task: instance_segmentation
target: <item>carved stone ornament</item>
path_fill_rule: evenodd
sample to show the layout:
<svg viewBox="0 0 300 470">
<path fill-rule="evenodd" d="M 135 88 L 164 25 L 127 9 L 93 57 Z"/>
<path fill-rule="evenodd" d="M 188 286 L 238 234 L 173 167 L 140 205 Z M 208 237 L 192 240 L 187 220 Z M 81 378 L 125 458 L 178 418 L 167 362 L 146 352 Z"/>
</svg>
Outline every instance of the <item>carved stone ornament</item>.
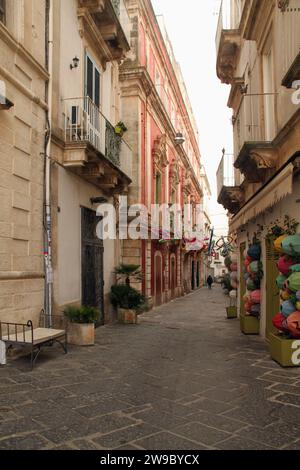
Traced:
<svg viewBox="0 0 300 470">
<path fill-rule="evenodd" d="M 258 170 L 262 170 L 271 169 L 275 167 L 274 151 L 272 150 L 264 150 L 258 153 L 259 152 L 252 150 L 254 151 L 250 151 L 250 157 L 255 164 Z"/>
<path fill-rule="evenodd" d="M 170 183 L 170 188 L 172 187 L 176 187 L 180 182 L 180 168 L 177 159 L 174 159 L 171 164 L 170 167 L 169 177 Z"/>
<path fill-rule="evenodd" d="M 157 170 L 161 171 L 168 166 L 169 162 L 168 163 L 167 152 L 166 135 L 162 135 L 156 139 L 154 143 L 153 154 L 154 175 L 156 174 L 156 170 Z"/>
<path fill-rule="evenodd" d="M 105 7 L 105 0 L 78 0 L 79 7 L 84 7 L 88 9 L 88 10 L 91 14 L 96 13 L 101 13 L 104 11 Z"/>
<path fill-rule="evenodd" d="M 278 8 L 283 12 L 285 12 L 289 5 L 289 0 L 278 0 Z"/>
</svg>

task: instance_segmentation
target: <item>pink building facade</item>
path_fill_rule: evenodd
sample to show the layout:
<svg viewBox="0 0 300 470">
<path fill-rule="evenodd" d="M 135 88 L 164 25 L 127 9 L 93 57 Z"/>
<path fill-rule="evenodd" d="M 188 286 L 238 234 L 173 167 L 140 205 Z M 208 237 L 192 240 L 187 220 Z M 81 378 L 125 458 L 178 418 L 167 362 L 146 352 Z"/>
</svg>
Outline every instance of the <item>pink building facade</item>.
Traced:
<svg viewBox="0 0 300 470">
<path fill-rule="evenodd" d="M 149 0 L 127 0 L 126 4 L 131 20 L 131 50 L 129 58 L 122 64 L 120 76 L 121 88 L 122 118 L 127 128 L 126 139 L 133 150 L 133 182 L 129 188 L 129 204 L 143 203 L 151 213 L 151 204 L 192 204 L 189 215 L 192 225 L 196 220 L 196 205 L 202 203 L 203 192 L 201 186 L 201 160 L 198 142 L 198 134 L 193 115 L 179 67 L 175 60 L 171 45 L 164 29 L 159 24 Z M 141 265 L 143 273 L 142 290 L 152 305 L 159 305 L 199 287 L 203 284 L 204 256 L 200 251 L 187 251 L 187 246 L 184 240 L 173 240 L 166 242 L 159 240 L 152 240 L 149 233 L 149 240 L 127 240 L 122 243 L 122 262 Z M 183 136 L 184 143 L 177 142 L 179 135 Z"/>
</svg>

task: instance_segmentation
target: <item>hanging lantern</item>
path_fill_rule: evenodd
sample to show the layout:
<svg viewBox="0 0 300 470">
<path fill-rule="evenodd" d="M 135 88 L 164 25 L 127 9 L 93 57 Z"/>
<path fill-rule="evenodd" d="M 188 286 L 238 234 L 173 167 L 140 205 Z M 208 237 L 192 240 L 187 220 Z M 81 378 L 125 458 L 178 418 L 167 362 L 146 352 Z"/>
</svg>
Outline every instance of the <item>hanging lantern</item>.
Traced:
<svg viewBox="0 0 300 470">
<path fill-rule="evenodd" d="M 286 276 L 282 275 L 281 275 L 277 277 L 276 282 L 278 288 L 282 290 L 284 290 L 284 284 L 287 279 Z"/>
<path fill-rule="evenodd" d="M 277 264 L 278 269 L 282 275 L 288 276 L 290 271 L 290 269 L 294 263 L 294 261 L 284 255 L 282 256 L 281 256 Z"/>
<path fill-rule="evenodd" d="M 289 301 L 284 301 L 280 308 L 281 312 L 286 318 L 290 316 L 291 314 L 295 312 L 295 306 Z"/>
<path fill-rule="evenodd" d="M 296 292 L 300 290 L 300 272 L 297 272 L 288 277 L 290 278 L 286 281 L 288 289 L 289 289 L 294 292 Z"/>
<path fill-rule="evenodd" d="M 283 235 L 279 237 L 274 241 L 274 247 L 275 251 L 279 252 L 280 253 L 284 253 L 283 249 L 282 248 L 282 243 L 285 238 L 287 238 L 287 235 Z"/>
<path fill-rule="evenodd" d="M 253 304 L 260 304 L 261 302 L 261 290 L 255 290 L 257 291 L 253 291 L 250 296 L 251 300 Z"/>
<path fill-rule="evenodd" d="M 295 312 L 288 317 L 287 322 L 288 328 L 291 334 L 294 338 L 300 338 L 300 312 L 298 311 L 296 312 Z"/>
<path fill-rule="evenodd" d="M 256 261 L 260 260 L 261 256 L 261 249 L 260 245 L 256 244 L 254 244 L 250 246 L 247 253 L 254 261 Z"/>
<path fill-rule="evenodd" d="M 282 248 L 284 252 L 285 253 L 291 256 L 299 256 L 300 254 L 300 235 L 292 235 L 294 236 L 289 236 L 285 238 L 282 242 Z"/>
</svg>

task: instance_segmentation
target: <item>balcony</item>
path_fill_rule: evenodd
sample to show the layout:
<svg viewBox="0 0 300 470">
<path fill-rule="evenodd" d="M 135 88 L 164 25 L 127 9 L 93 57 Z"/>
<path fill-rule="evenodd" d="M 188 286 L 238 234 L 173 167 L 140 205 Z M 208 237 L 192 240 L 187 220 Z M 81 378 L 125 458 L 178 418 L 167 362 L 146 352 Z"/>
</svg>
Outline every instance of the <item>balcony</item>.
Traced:
<svg viewBox="0 0 300 470">
<path fill-rule="evenodd" d="M 103 189 L 115 189 L 125 185 L 129 185 L 132 179 L 132 151 L 120 135 L 116 134 L 114 126 L 106 119 L 97 106 L 93 103 L 89 97 L 82 98 L 73 98 L 64 100 L 64 132 L 65 146 L 64 159 L 63 163 L 65 167 L 69 167 L 78 174 Z"/>
<path fill-rule="evenodd" d="M 122 59 L 126 57 L 126 53 L 130 50 L 130 40 L 131 22 L 125 5 L 124 0 L 78 0 L 78 11 L 79 27 L 81 36 L 87 35 L 90 39 L 91 37 L 101 56 L 103 68 L 107 62 Z"/>
<path fill-rule="evenodd" d="M 264 97 L 248 94 L 250 95 L 244 95 L 237 115 L 233 117 L 235 151 L 236 159 L 234 165 L 245 177 L 249 183 L 255 183 L 264 182 L 276 166 L 277 152 L 272 143 L 273 137 L 268 140 L 267 135 L 266 124 L 268 121 L 268 127 L 272 135 L 272 129 L 275 125 L 263 111 L 263 104 L 268 109 L 272 109 L 272 104 L 270 101 L 275 97 L 271 94 Z M 270 114 L 272 119 L 275 117 Z"/>
<path fill-rule="evenodd" d="M 233 80 L 235 72 L 238 52 L 240 48 L 241 41 L 241 37 L 239 28 L 243 7 L 245 0 L 239 1 L 240 8 L 233 11 L 231 9 L 231 0 L 222 0 L 219 16 L 216 38 L 217 66 L 217 75 L 222 83 L 231 84 Z"/>
<path fill-rule="evenodd" d="M 241 187 L 235 185 L 234 166 L 233 167 L 234 160 L 234 156 L 230 154 L 225 154 L 224 150 L 220 164 L 217 171 L 217 180 L 218 202 L 220 204 L 227 210 L 232 214 L 237 213 L 242 206 L 244 202 L 244 193 Z"/>
</svg>

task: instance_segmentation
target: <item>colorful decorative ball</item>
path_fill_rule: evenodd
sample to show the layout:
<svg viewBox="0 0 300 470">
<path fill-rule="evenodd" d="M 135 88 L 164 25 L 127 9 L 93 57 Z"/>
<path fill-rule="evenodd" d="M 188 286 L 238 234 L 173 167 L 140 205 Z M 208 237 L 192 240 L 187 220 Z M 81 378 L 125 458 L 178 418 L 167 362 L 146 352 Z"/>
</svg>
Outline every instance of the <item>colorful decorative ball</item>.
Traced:
<svg viewBox="0 0 300 470">
<path fill-rule="evenodd" d="M 230 298 L 235 299 L 237 298 L 237 290 L 231 290 L 229 294 Z"/>
<path fill-rule="evenodd" d="M 256 305 L 252 305 L 251 310 L 250 310 L 252 315 L 257 316 L 259 316 L 261 312 L 261 305 L 259 304 L 254 304 Z"/>
<path fill-rule="evenodd" d="M 282 313 L 278 313 L 272 320 L 273 326 L 280 331 L 285 332 L 289 332 L 289 330 L 287 327 L 286 323 L 286 319 Z"/>
<path fill-rule="evenodd" d="M 255 273 L 255 274 L 259 273 L 260 270 L 261 272 L 262 267 L 262 263 L 259 261 L 253 261 L 249 266 L 250 271 L 251 273 Z"/>
<path fill-rule="evenodd" d="M 244 259 L 244 266 L 247 270 L 250 264 L 250 261 L 246 259 L 245 261 Z"/>
<path fill-rule="evenodd" d="M 255 290 L 257 291 L 253 291 L 250 296 L 251 300 L 253 304 L 260 304 L 261 302 L 261 290 Z"/>
<path fill-rule="evenodd" d="M 280 294 L 280 298 L 284 301 L 286 301 L 290 299 L 291 293 L 290 295 L 289 291 L 285 290 L 281 290 Z"/>
<path fill-rule="evenodd" d="M 281 306 L 280 311 L 281 309 L 281 312 L 286 318 L 290 316 L 291 314 L 295 312 L 295 306 L 289 301 L 285 301 Z"/>
<path fill-rule="evenodd" d="M 282 243 L 285 238 L 287 238 L 287 235 L 283 235 L 279 237 L 274 241 L 274 247 L 275 251 L 279 252 L 280 253 L 284 253 L 283 249 L 282 248 Z"/>
<path fill-rule="evenodd" d="M 300 290 L 300 272 L 293 273 L 295 274 L 290 275 L 287 281 L 287 282 L 288 290 L 289 288 L 292 292 L 296 292 Z"/>
<path fill-rule="evenodd" d="M 230 277 L 231 279 L 236 281 L 238 277 L 237 272 L 233 271 L 235 272 L 232 272 L 230 273 Z"/>
<path fill-rule="evenodd" d="M 297 300 L 300 300 L 300 290 L 296 292 L 296 294 Z"/>
<path fill-rule="evenodd" d="M 256 261 L 260 260 L 261 256 L 261 246 L 258 244 L 254 244 L 250 246 L 247 253 L 254 261 Z"/>
<path fill-rule="evenodd" d="M 238 287 L 238 283 L 237 282 L 232 280 L 231 282 L 231 286 L 233 289 L 237 289 Z"/>
<path fill-rule="evenodd" d="M 250 298 L 248 294 L 245 294 L 243 297 L 243 301 L 246 302 L 250 301 Z"/>
<path fill-rule="evenodd" d="M 283 275 L 281 275 L 277 277 L 276 282 L 278 288 L 282 290 L 284 289 L 284 285 L 287 279 L 287 277 Z"/>
<path fill-rule="evenodd" d="M 251 309 L 253 305 L 254 304 L 250 301 L 251 302 L 246 302 L 244 306 L 245 307 L 245 311 L 249 313 L 251 313 Z"/>
<path fill-rule="evenodd" d="M 250 264 L 252 262 L 255 260 L 250 256 L 248 255 L 246 258 L 247 262 L 248 260 Z"/>
<path fill-rule="evenodd" d="M 296 302 L 296 307 L 297 311 L 300 311 L 300 301 Z"/>
<path fill-rule="evenodd" d="M 231 255 L 231 259 L 232 263 L 238 263 L 238 257 L 236 253 L 232 253 Z"/>
<path fill-rule="evenodd" d="M 300 264 L 295 264 L 291 266 L 289 270 L 289 274 L 291 274 L 295 273 L 300 272 Z"/>
<path fill-rule="evenodd" d="M 288 256 L 282 255 L 284 256 L 281 256 L 277 264 L 278 269 L 282 275 L 289 276 L 290 270 L 290 269 L 294 263 L 294 261 L 290 258 L 286 257 Z"/>
<path fill-rule="evenodd" d="M 300 255 L 300 235 L 292 235 L 294 236 L 289 236 L 285 238 L 282 242 L 282 248 L 284 252 L 285 253 L 291 256 L 296 256 Z"/>
<path fill-rule="evenodd" d="M 294 338 L 300 338 L 300 312 L 298 311 L 296 312 L 295 312 L 288 317 L 287 322 L 288 328 L 291 334 Z"/>
<path fill-rule="evenodd" d="M 257 290 L 258 286 L 259 287 L 255 281 L 250 278 L 250 279 L 247 280 L 247 288 L 249 291 L 253 291 Z"/>
<path fill-rule="evenodd" d="M 236 263 L 232 263 L 230 266 L 230 271 L 233 272 L 237 272 L 238 270 L 238 264 Z"/>
</svg>

